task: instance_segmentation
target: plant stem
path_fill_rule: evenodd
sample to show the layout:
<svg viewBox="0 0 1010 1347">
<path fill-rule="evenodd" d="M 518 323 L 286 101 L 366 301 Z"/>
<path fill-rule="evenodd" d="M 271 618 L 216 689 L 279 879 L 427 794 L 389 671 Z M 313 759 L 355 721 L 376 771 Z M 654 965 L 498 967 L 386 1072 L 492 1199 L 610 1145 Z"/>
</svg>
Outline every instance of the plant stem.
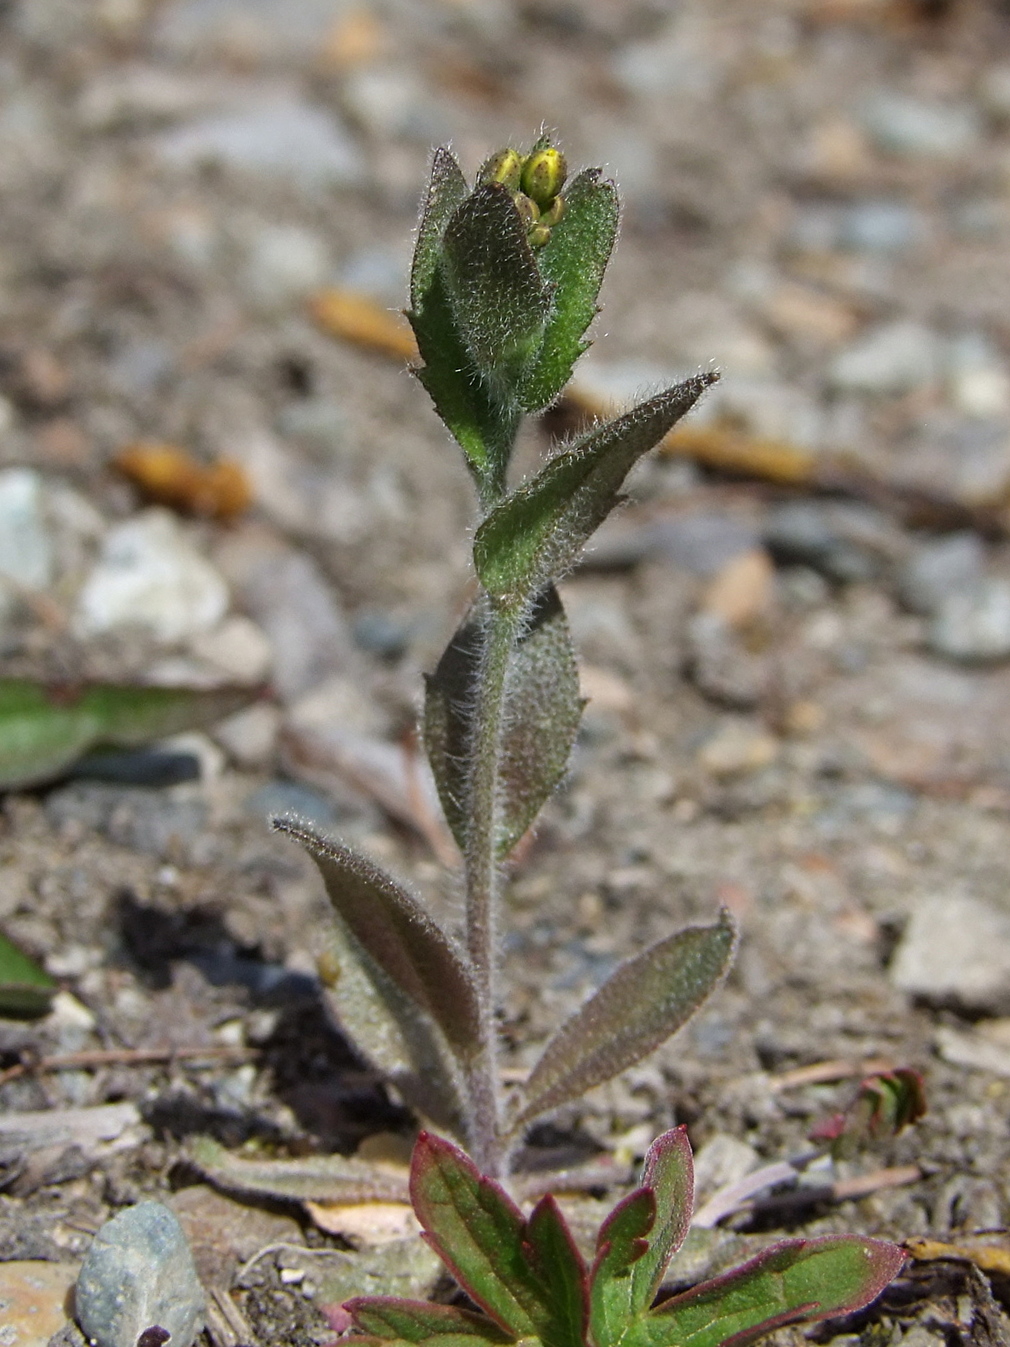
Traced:
<svg viewBox="0 0 1010 1347">
<path fill-rule="evenodd" d="M 467 949 L 478 991 L 481 1017 L 480 1034 L 483 1049 L 467 1075 L 471 1099 L 474 1159 L 482 1171 L 496 1177 L 503 1164 L 498 1088 L 495 982 L 495 933 L 499 877 L 496 842 L 506 674 L 521 615 L 514 607 L 491 602 L 474 714 L 469 799 L 469 825 L 464 859 Z"/>
</svg>

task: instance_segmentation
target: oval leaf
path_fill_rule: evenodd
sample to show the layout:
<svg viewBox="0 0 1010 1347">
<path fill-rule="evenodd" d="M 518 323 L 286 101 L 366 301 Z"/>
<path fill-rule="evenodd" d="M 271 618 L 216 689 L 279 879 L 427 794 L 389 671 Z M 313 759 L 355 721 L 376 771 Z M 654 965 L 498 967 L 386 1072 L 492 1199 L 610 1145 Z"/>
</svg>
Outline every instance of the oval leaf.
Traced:
<svg viewBox="0 0 1010 1347">
<path fill-rule="evenodd" d="M 510 495 L 489 514 L 476 532 L 473 554 L 478 575 L 486 589 L 498 598 L 523 602 L 573 566 L 587 540 L 619 502 L 619 489 L 630 469 L 640 457 L 653 448 L 718 377 L 715 373 L 695 376 L 647 401 L 617 419 L 597 427 L 555 455 L 535 477 Z"/>
<path fill-rule="evenodd" d="M 405 1179 L 390 1171 L 354 1158 L 332 1155 L 266 1160 L 240 1158 L 212 1138 L 196 1137 L 189 1148 L 188 1157 L 196 1168 L 215 1184 L 227 1189 L 288 1201 L 343 1202 L 383 1201 L 402 1202 L 408 1197 Z"/>
<path fill-rule="evenodd" d="M 514 1125 L 519 1127 L 542 1114 L 581 1097 L 588 1090 L 610 1079 L 651 1052 L 685 1023 L 695 1013 L 727 971 L 735 949 L 736 931 L 730 915 L 724 911 L 715 926 L 686 928 L 625 962 L 551 1039 L 523 1088 L 524 1103 Z"/>
<path fill-rule="evenodd" d="M 301 843 L 311 853 L 321 873 L 331 902 L 356 940 L 397 987 L 435 1020 L 456 1052 L 466 1061 L 480 1050 L 478 998 L 469 969 L 457 947 L 408 892 L 368 860 L 290 818 L 276 818 L 272 825 Z"/>
<path fill-rule="evenodd" d="M 4 936 L 0 935 L 0 1015 L 16 1018 L 35 1018 L 48 1014 L 57 986 L 55 980 Z"/>
<path fill-rule="evenodd" d="M 427 193 L 422 207 L 416 238 L 410 277 L 410 302 L 414 310 L 422 307 L 438 268 L 442 240 L 448 221 L 467 195 L 467 184 L 457 160 L 447 147 L 439 147 L 434 151 Z"/>
<path fill-rule="evenodd" d="M 744 1347 L 770 1330 L 792 1323 L 811 1322 L 856 1311 L 873 1301 L 897 1274 L 906 1258 L 903 1251 L 891 1243 L 854 1236 L 782 1241 L 743 1265 L 667 1301 L 636 1323 L 625 1340 L 627 1347 Z"/>
<path fill-rule="evenodd" d="M 522 381 L 520 399 L 526 411 L 537 411 L 554 401 L 570 378 L 575 361 L 590 344 L 582 338 L 598 310 L 596 302 L 618 231 L 620 210 L 616 187 L 610 180 L 600 180 L 600 169 L 588 169 L 579 174 L 564 192 L 565 208 L 559 222 L 551 229 L 549 240 L 536 256 L 541 273 L 554 288 L 553 305 L 539 353 Z"/>
<path fill-rule="evenodd" d="M 655 1197 L 657 1215 L 656 1222 L 649 1239 L 647 1251 L 632 1269 L 632 1301 L 636 1315 L 650 1308 L 658 1292 L 670 1260 L 680 1249 L 690 1228 L 694 1203 L 694 1173 L 693 1156 L 686 1126 L 679 1126 L 664 1133 L 653 1142 L 646 1156 L 641 1183 Z"/>
<path fill-rule="evenodd" d="M 576 661 L 564 609 L 553 585 L 548 587 L 536 602 L 529 622 L 518 640 L 505 679 L 497 854 L 503 859 L 520 840 L 565 773 L 582 712 Z M 460 626 L 426 685 L 424 739 L 446 819 L 462 851 L 466 846 L 469 750 L 486 623 L 476 608 Z"/>
</svg>

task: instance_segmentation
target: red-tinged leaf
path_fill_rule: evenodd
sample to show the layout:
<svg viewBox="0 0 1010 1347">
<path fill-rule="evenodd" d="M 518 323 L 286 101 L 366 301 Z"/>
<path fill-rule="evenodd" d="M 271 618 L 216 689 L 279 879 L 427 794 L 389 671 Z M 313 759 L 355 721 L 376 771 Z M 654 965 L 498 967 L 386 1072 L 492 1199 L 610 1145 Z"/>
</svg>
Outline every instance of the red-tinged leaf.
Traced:
<svg viewBox="0 0 1010 1347">
<path fill-rule="evenodd" d="M 453 1306 L 383 1296 L 354 1298 L 344 1303 L 359 1330 L 386 1341 L 398 1339 L 416 1343 L 426 1342 L 434 1337 L 450 1334 L 473 1343 L 505 1344 L 515 1341 L 513 1337 L 487 1318 Z"/>
<path fill-rule="evenodd" d="M 634 1313 L 640 1314 L 649 1308 L 658 1292 L 669 1261 L 682 1245 L 690 1226 L 694 1201 L 694 1176 L 693 1157 L 686 1127 L 680 1126 L 664 1133 L 654 1141 L 647 1153 L 641 1183 L 655 1195 L 656 1219 L 650 1238 L 648 1250 L 632 1269 Z"/>
<path fill-rule="evenodd" d="M 477 995 L 467 964 L 453 941 L 439 928 L 414 897 L 370 861 L 288 817 L 273 820 L 274 827 L 301 842 L 312 855 L 322 875 L 330 900 L 355 939 L 392 981 L 439 1025 L 451 1045 L 463 1060 L 472 1056 L 479 1048 Z"/>
<path fill-rule="evenodd" d="M 732 959 L 736 941 L 735 925 L 725 911 L 714 926 L 688 928 L 660 942 L 622 964 L 610 978 L 550 1040 L 523 1089 L 524 1104 L 514 1124 L 519 1127 L 542 1114 L 581 1097 L 588 1090 L 613 1077 L 654 1050 L 693 1015 L 723 977 Z"/>
<path fill-rule="evenodd" d="M 618 1203 L 604 1221 L 598 1234 L 590 1288 L 590 1324 L 595 1347 L 618 1347 L 638 1311 L 634 1299 L 633 1265 L 640 1260 L 649 1248 L 648 1236 L 655 1222 L 656 1202 L 654 1193 L 649 1188 L 639 1188 Z"/>
<path fill-rule="evenodd" d="M 548 1194 L 536 1205 L 527 1223 L 525 1243 L 527 1254 L 543 1285 L 545 1315 L 538 1323 L 538 1335 L 545 1347 L 583 1347 L 588 1319 L 587 1269 L 554 1198 Z"/>
<path fill-rule="evenodd" d="M 625 1339 L 625 1347 L 742 1347 L 775 1328 L 791 1323 L 810 1322 L 857 1311 L 875 1299 L 900 1270 L 906 1254 L 892 1243 L 855 1236 L 782 1241 L 741 1266 L 673 1298 L 637 1320 Z"/>
<path fill-rule="evenodd" d="M 543 1318 L 543 1289 L 530 1266 L 523 1245 L 526 1224 L 522 1212 L 497 1183 L 482 1176 L 473 1163 L 456 1145 L 421 1131 L 414 1150 L 410 1183 L 412 1203 L 428 1240 L 466 1292 L 504 1329 L 519 1338 L 537 1334 L 537 1322 Z"/>
</svg>

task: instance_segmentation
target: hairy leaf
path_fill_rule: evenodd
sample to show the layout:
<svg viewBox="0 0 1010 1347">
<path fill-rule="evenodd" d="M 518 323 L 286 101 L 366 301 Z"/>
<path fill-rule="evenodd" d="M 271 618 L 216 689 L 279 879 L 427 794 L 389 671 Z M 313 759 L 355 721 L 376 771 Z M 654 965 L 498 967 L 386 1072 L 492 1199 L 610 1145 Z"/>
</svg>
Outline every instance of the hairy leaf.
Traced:
<svg viewBox="0 0 1010 1347">
<path fill-rule="evenodd" d="M 364 1161 L 339 1155 L 311 1156 L 289 1159 L 258 1160 L 239 1157 L 209 1137 L 196 1137 L 189 1148 L 189 1160 L 211 1181 L 226 1189 L 291 1201 L 357 1202 L 370 1200 L 403 1201 L 407 1198 L 407 1185 L 404 1179 L 389 1170 L 370 1165 Z"/>
<path fill-rule="evenodd" d="M 527 1224 L 525 1241 L 530 1259 L 543 1285 L 543 1314 L 538 1323 L 538 1335 L 545 1347 L 583 1347 L 588 1319 L 587 1269 L 554 1198 L 548 1194 L 536 1205 Z"/>
<path fill-rule="evenodd" d="M 518 640 L 506 675 L 500 790 L 498 856 L 505 857 L 518 842 L 564 775 L 581 716 L 577 666 L 566 617 L 556 590 L 550 585 L 536 601 L 529 621 Z M 424 724 L 425 743 L 447 821 L 462 850 L 466 845 L 469 750 L 486 623 L 479 607 L 465 618 L 426 684 Z"/>
<path fill-rule="evenodd" d="M 460 1139 L 467 1133 L 465 1095 L 459 1067 L 441 1029 L 381 969 L 350 932 L 336 910 L 326 938 L 327 946 L 320 964 L 326 1002 L 346 1036 L 424 1118 Z"/>
<path fill-rule="evenodd" d="M 511 494 L 488 515 L 475 534 L 474 557 L 478 576 L 486 588 L 498 598 L 525 600 L 573 566 L 585 542 L 619 502 L 619 490 L 629 470 L 640 457 L 653 448 L 717 377 L 714 373 L 689 378 L 612 421 L 596 427 L 550 459 L 538 475 Z"/>
<path fill-rule="evenodd" d="M 48 1013 L 57 987 L 56 982 L 27 955 L 5 937 L 0 934 L 0 1015 L 16 1018 L 36 1018 Z"/>
<path fill-rule="evenodd" d="M 634 1317 L 640 1312 L 634 1293 L 633 1269 L 649 1248 L 648 1236 L 655 1222 L 656 1200 L 653 1191 L 643 1187 L 632 1192 L 614 1207 L 599 1229 L 590 1288 L 590 1320 L 594 1347 L 618 1347 Z"/>
<path fill-rule="evenodd" d="M 625 1339 L 626 1347 L 743 1347 L 772 1329 L 794 1322 L 809 1322 L 858 1310 L 876 1298 L 898 1272 L 904 1260 L 904 1252 L 890 1243 L 854 1236 L 783 1241 L 739 1267 L 671 1299 L 637 1321 Z"/>
<path fill-rule="evenodd" d="M 476 368 L 494 389 L 512 391 L 539 348 L 551 307 L 551 290 L 542 277 L 526 237 L 526 228 L 508 188 L 496 182 L 478 186 L 451 217 L 444 234 L 442 268 L 451 307 L 466 347 Z"/>
<path fill-rule="evenodd" d="M 454 942 L 440 929 L 415 898 L 372 863 L 338 843 L 322 837 L 312 829 L 289 818 L 274 819 L 274 827 L 292 836 L 310 851 L 324 879 L 330 900 L 356 940 L 394 983 L 437 1023 L 454 1049 L 465 1060 L 479 1051 L 479 1013 L 477 995 L 469 968 Z"/>
<path fill-rule="evenodd" d="M 504 1329 L 520 1338 L 537 1333 L 536 1323 L 543 1317 L 543 1294 L 539 1281 L 530 1266 L 523 1245 L 526 1224 L 520 1210 L 497 1183 L 481 1175 L 471 1160 L 452 1144 L 422 1131 L 415 1146 L 411 1170 L 411 1199 L 428 1241 L 450 1269 L 463 1289 Z"/>
<path fill-rule="evenodd" d="M 693 1015 L 726 972 L 734 951 L 736 936 L 733 922 L 725 911 L 716 925 L 683 929 L 625 962 L 553 1036 L 522 1090 L 525 1102 L 514 1124 L 519 1126 L 548 1111 L 582 1096 L 586 1091 L 607 1080 L 653 1051 Z"/>
<path fill-rule="evenodd" d="M 448 1334 L 456 1335 L 472 1343 L 480 1342 L 498 1344 L 512 1343 L 515 1338 L 488 1319 L 454 1306 L 382 1296 L 354 1298 L 343 1303 L 359 1330 L 384 1340 L 400 1340 L 419 1343 Z"/>
<path fill-rule="evenodd" d="M 24 679 L 0 679 L 0 789 L 19 789 L 55 779 L 94 746 L 135 747 L 190 729 L 199 728 L 233 713 L 263 694 L 259 687 L 227 687 L 208 689 L 105 684 L 47 685 Z"/>
<path fill-rule="evenodd" d="M 466 197 L 468 190 L 466 181 L 455 157 L 447 147 L 439 147 L 434 151 L 427 194 L 422 209 L 417 231 L 410 278 L 410 301 L 412 308 L 417 309 L 424 305 L 429 289 L 438 269 L 442 239 L 450 218 Z"/>
<path fill-rule="evenodd" d="M 588 169 L 578 175 L 566 190 L 564 212 L 537 258 L 542 275 L 555 287 L 553 307 L 538 356 L 524 377 L 519 395 L 526 411 L 537 411 L 553 402 L 570 378 L 575 361 L 590 344 L 582 338 L 598 310 L 596 302 L 619 226 L 619 204 L 615 184 L 600 178 L 600 169 Z"/>
<path fill-rule="evenodd" d="M 656 1224 L 650 1236 L 648 1249 L 632 1270 L 633 1300 L 636 1314 L 649 1308 L 659 1290 L 670 1259 L 681 1248 L 691 1223 L 694 1200 L 694 1172 L 693 1157 L 686 1127 L 680 1126 L 664 1133 L 653 1142 L 646 1156 L 641 1183 L 654 1194 L 657 1214 Z"/>
</svg>

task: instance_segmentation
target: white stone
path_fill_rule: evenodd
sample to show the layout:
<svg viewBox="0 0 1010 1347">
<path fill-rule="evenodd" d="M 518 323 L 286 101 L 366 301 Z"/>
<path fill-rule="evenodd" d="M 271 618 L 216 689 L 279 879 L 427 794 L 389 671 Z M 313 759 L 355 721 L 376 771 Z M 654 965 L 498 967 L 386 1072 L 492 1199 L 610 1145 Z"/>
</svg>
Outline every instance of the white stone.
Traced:
<svg viewBox="0 0 1010 1347">
<path fill-rule="evenodd" d="M 952 1004 L 962 1009 L 989 1014 L 1005 1014 L 1010 1008 L 1010 914 L 976 898 L 953 895 L 922 898 L 915 905 L 890 967 L 890 978 L 900 991 L 935 1004 Z"/>
<path fill-rule="evenodd" d="M 303 298 L 326 283 L 332 267 L 325 243 L 317 234 L 296 225 L 266 225 L 253 232 L 247 241 L 248 254 L 245 270 L 245 287 L 248 294 L 259 307 L 268 310 L 279 308 Z"/>
<path fill-rule="evenodd" d="M 239 682 L 258 683 L 268 676 L 274 660 L 273 648 L 265 632 L 245 615 L 233 614 L 212 631 L 199 633 L 189 644 L 193 654 L 210 663 Z"/>
<path fill-rule="evenodd" d="M 52 582 L 54 569 L 54 551 L 46 520 L 44 484 L 41 476 L 29 468 L 11 468 L 0 473 L 0 576 L 28 590 L 43 590 Z"/>
<path fill-rule="evenodd" d="M 223 618 L 230 602 L 227 587 L 221 576 L 195 548 L 177 519 L 165 509 L 151 509 L 112 528 L 105 538 L 100 559 L 88 577 L 79 596 L 72 625 L 79 636 L 85 637 L 128 627 L 145 627 L 156 639 L 167 644 L 178 643 L 216 626 Z"/>
<path fill-rule="evenodd" d="M 934 332 L 918 323 L 907 320 L 898 320 L 875 329 L 840 353 L 829 370 L 829 382 L 836 390 L 874 394 L 901 394 L 929 384 L 936 379 L 940 371 L 942 348 L 940 340 Z"/>
</svg>

